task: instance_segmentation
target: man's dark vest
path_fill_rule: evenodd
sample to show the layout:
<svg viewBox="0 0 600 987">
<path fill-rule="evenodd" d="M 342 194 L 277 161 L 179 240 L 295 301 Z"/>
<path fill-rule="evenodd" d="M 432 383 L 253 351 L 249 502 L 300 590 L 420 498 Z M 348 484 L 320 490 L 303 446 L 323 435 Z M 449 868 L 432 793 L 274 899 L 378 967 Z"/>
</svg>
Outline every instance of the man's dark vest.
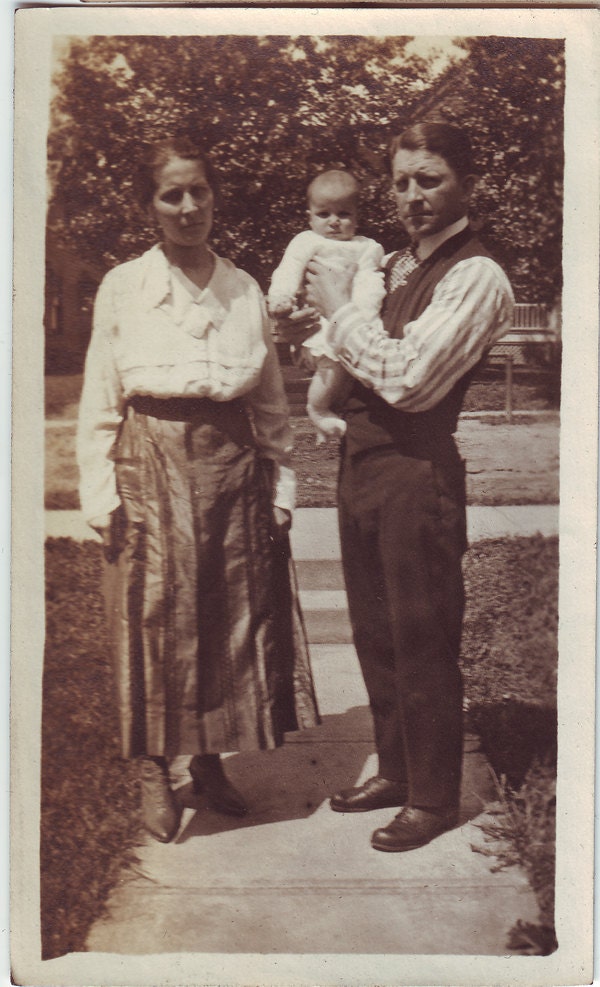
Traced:
<svg viewBox="0 0 600 987">
<path fill-rule="evenodd" d="M 452 435 L 455 431 L 464 396 L 474 372 L 475 368 L 466 373 L 437 405 L 424 412 L 410 413 L 394 408 L 357 380 L 343 410 L 347 425 L 345 444 L 347 454 L 352 456 L 374 448 L 393 447 L 405 455 L 421 459 L 444 460 L 456 458 L 456 450 Z M 384 327 L 389 336 L 399 339 L 403 338 L 405 325 L 419 317 L 431 302 L 435 286 L 458 261 L 475 256 L 491 256 L 468 228 L 446 241 L 408 276 L 406 283 L 401 285 L 385 299 L 383 314 Z"/>
</svg>

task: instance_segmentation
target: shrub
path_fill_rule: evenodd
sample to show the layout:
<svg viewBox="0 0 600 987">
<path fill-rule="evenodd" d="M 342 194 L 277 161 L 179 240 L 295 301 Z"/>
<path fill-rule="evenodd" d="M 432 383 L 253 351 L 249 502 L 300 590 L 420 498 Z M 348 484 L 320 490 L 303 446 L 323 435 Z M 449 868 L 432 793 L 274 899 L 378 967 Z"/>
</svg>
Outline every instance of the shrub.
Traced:
<svg viewBox="0 0 600 987">
<path fill-rule="evenodd" d="M 515 865 L 523 866 L 536 896 L 539 908 L 539 920 L 537 924 L 518 921 L 509 933 L 508 948 L 528 955 L 547 955 L 557 948 L 554 923 L 555 850 L 556 796 L 556 770 L 552 759 L 545 761 L 536 758 L 526 775 L 524 782 L 518 791 L 512 790 L 503 777 L 498 785 L 499 799 L 497 805 L 488 807 L 489 820 L 481 825 L 488 845 L 482 848 L 473 846 L 474 850 L 496 858 L 498 862 L 493 869 L 498 870 Z"/>
</svg>

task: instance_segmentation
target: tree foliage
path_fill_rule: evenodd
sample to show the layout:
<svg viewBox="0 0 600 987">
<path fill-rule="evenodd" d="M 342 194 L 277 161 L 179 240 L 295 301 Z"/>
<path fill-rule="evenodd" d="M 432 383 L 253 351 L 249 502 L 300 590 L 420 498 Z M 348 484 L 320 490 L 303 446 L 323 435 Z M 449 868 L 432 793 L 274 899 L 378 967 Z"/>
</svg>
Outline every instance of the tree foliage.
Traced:
<svg viewBox="0 0 600 987">
<path fill-rule="evenodd" d="M 465 125 L 472 135 L 478 154 L 479 171 L 483 178 L 474 201 L 474 214 L 483 236 L 490 239 L 495 253 L 509 271 L 517 299 L 556 303 L 561 289 L 564 87 L 564 50 L 563 41 L 486 37 L 468 39 L 461 42 L 468 55 L 460 67 L 451 66 L 443 79 L 439 80 L 435 97 L 435 116 Z"/>
<path fill-rule="evenodd" d="M 196 135 L 210 150 L 222 182 L 212 241 L 215 249 L 253 274 L 265 288 L 289 238 L 305 226 L 305 187 L 318 171 L 331 166 L 350 167 L 362 183 L 361 232 L 379 239 L 387 250 L 405 243 L 388 189 L 386 150 L 391 135 L 424 115 L 455 120 L 467 126 L 479 149 L 482 181 L 475 205 L 477 219 L 524 298 L 543 301 L 555 294 L 560 283 L 562 54 L 559 42 L 516 39 L 462 39 L 463 57 L 454 59 L 441 75 L 434 72 L 433 62 L 407 53 L 408 37 L 227 36 L 208 37 L 144 36 L 73 38 L 57 76 L 48 154 L 54 182 L 54 204 L 49 215 L 53 235 L 80 255 L 106 267 L 142 252 L 153 241 L 156 231 L 134 202 L 131 179 L 141 145 L 183 131 Z"/>
</svg>

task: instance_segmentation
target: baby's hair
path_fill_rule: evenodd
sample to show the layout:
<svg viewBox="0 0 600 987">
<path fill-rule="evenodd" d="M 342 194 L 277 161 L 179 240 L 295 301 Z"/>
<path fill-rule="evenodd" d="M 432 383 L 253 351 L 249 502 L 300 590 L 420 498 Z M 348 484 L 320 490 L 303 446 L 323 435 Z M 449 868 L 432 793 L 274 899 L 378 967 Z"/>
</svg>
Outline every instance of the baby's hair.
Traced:
<svg viewBox="0 0 600 987">
<path fill-rule="evenodd" d="M 339 169 L 331 169 L 321 173 L 314 178 L 310 183 L 307 190 L 307 199 L 309 204 L 316 191 L 334 193 L 337 197 L 341 194 L 347 196 L 351 196 L 358 199 L 360 189 L 358 181 L 350 171 Z"/>
</svg>

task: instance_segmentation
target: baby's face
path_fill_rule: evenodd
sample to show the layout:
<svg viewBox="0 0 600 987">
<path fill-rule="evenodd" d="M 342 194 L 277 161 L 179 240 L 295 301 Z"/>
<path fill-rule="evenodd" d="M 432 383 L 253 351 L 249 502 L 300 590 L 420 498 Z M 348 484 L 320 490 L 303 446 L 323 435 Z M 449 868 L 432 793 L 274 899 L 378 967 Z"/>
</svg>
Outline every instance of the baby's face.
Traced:
<svg viewBox="0 0 600 987">
<path fill-rule="evenodd" d="M 329 190 L 320 191 L 316 189 L 311 196 L 309 203 L 308 214 L 310 228 L 315 232 L 328 239 L 341 241 L 350 240 L 355 234 L 357 223 L 357 205 L 355 197 L 343 194 L 336 195 Z"/>
</svg>

